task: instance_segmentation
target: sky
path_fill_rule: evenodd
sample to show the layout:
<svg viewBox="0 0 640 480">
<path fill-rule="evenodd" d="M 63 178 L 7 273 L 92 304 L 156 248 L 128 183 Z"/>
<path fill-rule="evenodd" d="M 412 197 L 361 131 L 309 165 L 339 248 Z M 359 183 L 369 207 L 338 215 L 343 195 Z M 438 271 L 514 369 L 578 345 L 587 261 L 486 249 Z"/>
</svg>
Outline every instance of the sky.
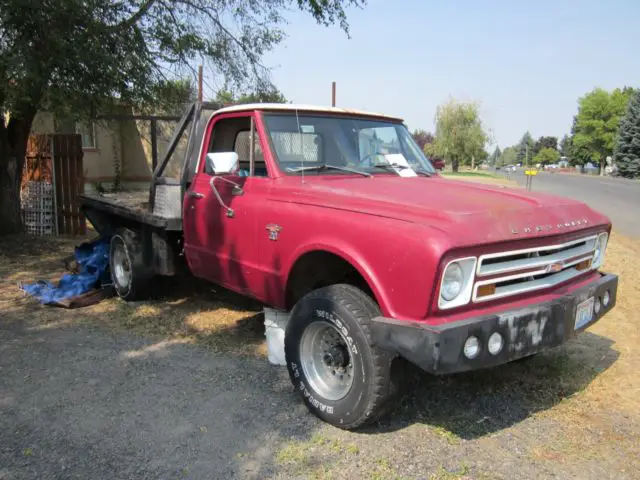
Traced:
<svg viewBox="0 0 640 480">
<path fill-rule="evenodd" d="M 502 148 L 516 143 L 527 129 L 536 138 L 542 135 L 562 136 L 570 131 L 573 116 L 577 111 L 577 99 L 597 86 L 607 89 L 628 86 L 640 87 L 640 0 L 529 1 L 473 0 L 370 0 L 363 9 L 348 9 L 351 39 L 337 26 L 321 27 L 308 15 L 296 12 L 287 15 L 286 39 L 263 59 L 272 69 L 272 82 L 291 100 L 297 103 L 331 105 L 331 81 L 337 81 L 337 106 L 369 110 L 402 117 L 411 130 L 418 128 L 433 131 L 436 106 L 451 98 L 480 101 L 482 118 L 494 139 L 491 149 L 497 144 Z"/>
</svg>

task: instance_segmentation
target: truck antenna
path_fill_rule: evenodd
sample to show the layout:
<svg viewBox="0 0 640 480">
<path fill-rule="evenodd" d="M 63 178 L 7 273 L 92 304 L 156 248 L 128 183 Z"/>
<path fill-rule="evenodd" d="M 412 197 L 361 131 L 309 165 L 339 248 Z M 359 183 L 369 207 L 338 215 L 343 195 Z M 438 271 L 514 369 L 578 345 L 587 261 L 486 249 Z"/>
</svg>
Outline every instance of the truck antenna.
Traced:
<svg viewBox="0 0 640 480">
<path fill-rule="evenodd" d="M 304 155 L 302 151 L 302 142 L 301 131 L 298 113 L 298 109 L 296 106 L 295 110 L 296 114 L 297 128 L 297 134 L 299 141 L 299 152 L 302 158 L 301 163 L 301 181 L 304 185 Z"/>
<path fill-rule="evenodd" d="M 197 94 L 198 102 L 202 103 L 203 99 L 203 65 L 199 65 L 198 70 L 198 92 Z"/>
</svg>

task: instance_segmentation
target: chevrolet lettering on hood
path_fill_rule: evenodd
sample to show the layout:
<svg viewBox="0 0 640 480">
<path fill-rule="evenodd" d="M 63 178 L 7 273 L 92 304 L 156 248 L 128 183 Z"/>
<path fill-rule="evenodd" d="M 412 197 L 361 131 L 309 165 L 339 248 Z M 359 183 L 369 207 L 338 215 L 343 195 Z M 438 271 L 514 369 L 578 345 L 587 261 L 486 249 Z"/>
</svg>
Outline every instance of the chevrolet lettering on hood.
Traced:
<svg viewBox="0 0 640 480">
<path fill-rule="evenodd" d="M 582 219 L 567 221 L 563 223 L 557 223 L 555 227 L 551 224 L 531 226 L 522 227 L 520 231 L 518 228 L 512 228 L 512 234 L 519 234 L 521 230 L 523 233 L 527 233 L 548 231 L 569 228 L 588 224 L 588 220 L 586 218 L 582 218 Z"/>
</svg>

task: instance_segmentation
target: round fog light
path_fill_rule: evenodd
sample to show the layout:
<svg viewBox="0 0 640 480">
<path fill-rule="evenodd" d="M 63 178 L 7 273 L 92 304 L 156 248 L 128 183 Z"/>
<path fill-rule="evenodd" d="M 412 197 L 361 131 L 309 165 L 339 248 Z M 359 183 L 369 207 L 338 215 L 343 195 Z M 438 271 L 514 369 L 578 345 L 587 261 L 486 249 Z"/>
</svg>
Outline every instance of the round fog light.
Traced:
<svg viewBox="0 0 640 480">
<path fill-rule="evenodd" d="M 478 338 L 474 336 L 471 336 L 465 341 L 463 351 L 464 355 L 469 359 L 473 359 L 479 355 L 480 349 L 480 344 Z"/>
<path fill-rule="evenodd" d="M 596 298 L 594 304 L 594 312 L 597 316 L 599 314 L 601 307 L 601 303 L 599 298 Z"/>
<path fill-rule="evenodd" d="M 489 337 L 487 346 L 488 350 L 491 355 L 497 355 L 502 349 L 504 344 L 502 334 L 495 332 Z"/>
<path fill-rule="evenodd" d="M 608 290 L 606 290 L 602 298 L 602 303 L 605 308 L 609 305 L 610 301 L 610 294 Z"/>
</svg>

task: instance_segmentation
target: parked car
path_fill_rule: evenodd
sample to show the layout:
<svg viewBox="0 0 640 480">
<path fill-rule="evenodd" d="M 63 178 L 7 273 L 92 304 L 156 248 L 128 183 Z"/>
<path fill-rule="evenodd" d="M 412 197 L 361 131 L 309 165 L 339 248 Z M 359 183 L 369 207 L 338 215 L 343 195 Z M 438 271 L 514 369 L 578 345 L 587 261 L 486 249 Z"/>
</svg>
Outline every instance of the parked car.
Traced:
<svg viewBox="0 0 640 480">
<path fill-rule="evenodd" d="M 444 170 L 445 166 L 445 161 L 439 158 L 430 158 L 429 160 L 435 169 L 440 171 Z"/>
<path fill-rule="evenodd" d="M 400 380 L 392 364 L 400 356 L 436 376 L 486 368 L 531 356 L 544 349 L 566 342 L 608 314 L 616 303 L 618 276 L 601 272 L 611 226 L 609 219 L 582 203 L 558 197 L 443 178 L 435 173 L 400 118 L 349 110 L 281 104 L 238 105 L 217 110 L 209 104 L 192 104 L 180 123 L 142 203 L 135 203 L 131 194 L 110 197 L 82 195 L 82 211 L 102 236 L 110 238 L 110 271 L 116 293 L 125 301 L 144 299 L 152 288 L 154 277 L 176 275 L 183 261 L 191 274 L 253 298 L 288 315 L 283 347 L 290 379 L 311 413 L 338 427 L 351 430 L 376 419 L 390 409 Z M 188 141 L 180 180 L 163 175 L 169 162 L 176 159 L 176 147 L 188 127 Z M 378 148 L 384 141 L 398 147 L 401 153 L 380 154 Z"/>
</svg>

